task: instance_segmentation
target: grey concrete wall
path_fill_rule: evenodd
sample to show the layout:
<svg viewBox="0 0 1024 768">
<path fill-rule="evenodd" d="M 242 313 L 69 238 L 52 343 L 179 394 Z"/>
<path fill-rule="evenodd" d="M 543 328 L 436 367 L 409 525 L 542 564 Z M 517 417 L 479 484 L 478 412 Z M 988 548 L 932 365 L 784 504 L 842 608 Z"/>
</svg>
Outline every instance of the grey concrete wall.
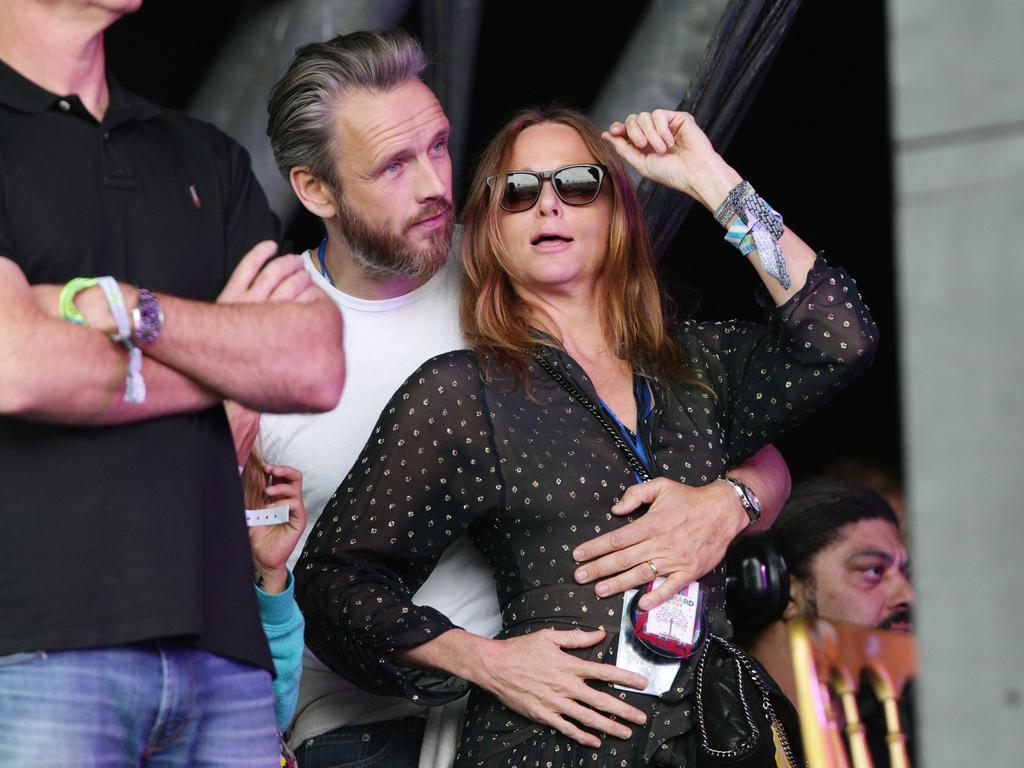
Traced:
<svg viewBox="0 0 1024 768">
<path fill-rule="evenodd" d="M 981 3 L 889 0 L 889 20 L 897 210 L 898 285 L 908 486 L 914 547 L 914 580 L 919 594 L 918 627 L 924 669 L 917 692 L 919 763 L 929 768 L 952 766 L 1018 767 L 1024 764 L 1024 499 L 1021 439 L 1024 434 L 1024 232 L 1021 225 L 1024 197 L 1024 1 L 990 0 Z"/>
</svg>

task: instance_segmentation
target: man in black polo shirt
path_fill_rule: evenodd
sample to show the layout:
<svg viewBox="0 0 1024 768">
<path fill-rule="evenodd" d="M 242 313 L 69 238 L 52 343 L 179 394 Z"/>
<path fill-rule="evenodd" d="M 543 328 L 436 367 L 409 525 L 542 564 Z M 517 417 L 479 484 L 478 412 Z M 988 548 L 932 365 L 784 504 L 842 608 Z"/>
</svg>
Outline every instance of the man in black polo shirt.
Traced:
<svg viewBox="0 0 1024 768">
<path fill-rule="evenodd" d="M 267 766 L 277 757 L 270 659 L 257 614 L 251 564 L 232 444 L 221 399 L 275 412 L 325 410 L 337 403 L 343 376 L 339 314 L 310 283 L 297 256 L 268 261 L 277 227 L 242 149 L 219 131 L 127 92 L 104 74 L 103 30 L 139 1 L 0 0 L 0 468 L 0 764 L 74 766 L 125 764 Z M 82 313 L 84 325 L 61 321 L 59 287 L 76 277 L 116 277 L 132 343 L 143 351 L 144 402 L 125 402 L 140 390 L 126 384 L 129 354 L 107 337 L 119 328 L 101 286 L 84 287 L 63 314 Z"/>
</svg>

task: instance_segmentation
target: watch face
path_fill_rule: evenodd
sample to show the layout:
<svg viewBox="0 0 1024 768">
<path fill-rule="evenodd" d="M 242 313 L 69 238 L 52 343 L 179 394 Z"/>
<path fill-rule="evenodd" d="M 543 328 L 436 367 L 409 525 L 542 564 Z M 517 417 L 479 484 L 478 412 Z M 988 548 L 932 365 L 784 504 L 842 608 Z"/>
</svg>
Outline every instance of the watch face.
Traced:
<svg viewBox="0 0 1024 768">
<path fill-rule="evenodd" d="M 744 486 L 744 492 L 747 499 L 753 509 L 760 515 L 761 511 L 761 506 L 759 500 L 752 490 Z"/>
<path fill-rule="evenodd" d="M 745 484 L 737 480 L 731 478 L 727 478 L 733 485 L 741 499 L 741 503 L 753 522 L 759 519 L 762 510 L 759 500 L 754 492 Z"/>
</svg>

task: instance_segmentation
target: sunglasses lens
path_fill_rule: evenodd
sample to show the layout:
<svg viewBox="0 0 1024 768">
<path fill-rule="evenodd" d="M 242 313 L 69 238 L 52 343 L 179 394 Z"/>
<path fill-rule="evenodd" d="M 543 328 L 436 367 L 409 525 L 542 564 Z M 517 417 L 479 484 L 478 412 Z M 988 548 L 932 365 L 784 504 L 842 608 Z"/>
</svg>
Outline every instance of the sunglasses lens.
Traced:
<svg viewBox="0 0 1024 768">
<path fill-rule="evenodd" d="M 505 186 L 501 203 L 503 208 L 511 212 L 516 212 L 526 210 L 533 206 L 539 196 L 540 182 L 538 178 L 532 174 L 511 172 L 505 175 Z"/>
<path fill-rule="evenodd" d="M 572 205 L 582 205 L 592 202 L 598 195 L 602 180 L 601 169 L 594 165 L 577 165 L 559 170 L 552 179 L 559 197 L 566 203 Z"/>
<path fill-rule="evenodd" d="M 601 189 L 603 175 L 601 166 L 589 164 L 582 164 L 563 168 L 550 175 L 551 181 L 558 196 L 565 203 L 571 205 L 585 205 L 596 199 Z M 543 178 L 549 178 L 549 173 L 538 174 L 521 171 L 515 171 L 504 174 L 504 187 L 501 192 L 500 206 L 508 212 L 519 212 L 531 209 L 540 197 Z M 492 184 L 493 180 L 500 177 L 488 177 L 488 185 Z"/>
</svg>

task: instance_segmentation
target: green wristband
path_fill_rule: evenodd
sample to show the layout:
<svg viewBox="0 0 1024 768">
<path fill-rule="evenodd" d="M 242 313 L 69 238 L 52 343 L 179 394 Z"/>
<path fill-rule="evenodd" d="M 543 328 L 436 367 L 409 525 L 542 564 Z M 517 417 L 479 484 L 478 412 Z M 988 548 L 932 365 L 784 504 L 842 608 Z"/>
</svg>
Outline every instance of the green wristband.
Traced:
<svg viewBox="0 0 1024 768">
<path fill-rule="evenodd" d="M 80 292 L 86 289 L 98 285 L 97 278 L 76 277 L 71 280 L 62 288 L 59 299 L 60 311 L 62 319 L 77 324 L 85 325 L 85 319 L 74 304 L 74 298 Z"/>
</svg>

